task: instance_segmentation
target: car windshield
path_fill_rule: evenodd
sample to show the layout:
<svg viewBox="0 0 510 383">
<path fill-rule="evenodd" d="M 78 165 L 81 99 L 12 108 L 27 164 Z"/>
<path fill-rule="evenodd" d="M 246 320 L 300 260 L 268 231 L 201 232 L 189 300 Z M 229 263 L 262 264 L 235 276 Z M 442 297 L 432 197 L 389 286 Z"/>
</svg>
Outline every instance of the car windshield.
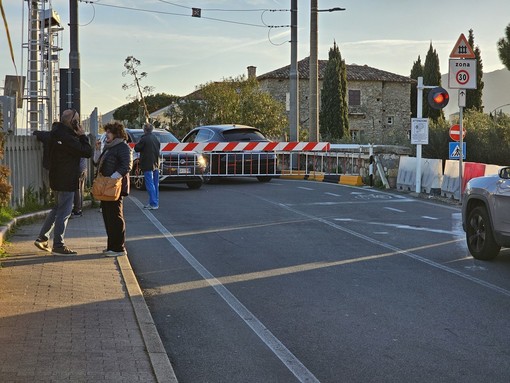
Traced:
<svg viewBox="0 0 510 383">
<path fill-rule="evenodd" d="M 158 138 L 161 144 L 162 143 L 178 143 L 179 141 L 172 133 L 165 131 L 158 131 L 154 130 L 153 132 Z M 137 132 L 132 132 L 133 139 L 135 143 L 138 142 L 143 134 L 143 131 L 135 131 Z"/>
<path fill-rule="evenodd" d="M 268 141 L 259 131 L 251 129 L 233 129 L 231 130 L 227 130 L 222 132 L 223 135 L 226 141 L 230 142 L 245 141 Z"/>
</svg>

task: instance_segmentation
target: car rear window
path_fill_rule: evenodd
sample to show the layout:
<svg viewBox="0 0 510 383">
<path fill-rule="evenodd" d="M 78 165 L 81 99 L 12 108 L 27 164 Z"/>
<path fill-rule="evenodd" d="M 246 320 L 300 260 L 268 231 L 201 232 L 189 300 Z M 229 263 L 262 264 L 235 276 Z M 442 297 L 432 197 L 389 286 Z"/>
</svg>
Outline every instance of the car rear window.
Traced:
<svg viewBox="0 0 510 383">
<path fill-rule="evenodd" d="M 159 139 L 161 144 L 162 143 L 176 143 L 181 142 L 172 134 L 168 132 L 154 132 L 154 133 Z"/>
<path fill-rule="evenodd" d="M 245 141 L 268 141 L 259 131 L 251 129 L 230 129 L 232 130 L 227 130 L 222 133 L 226 141 L 230 142 Z"/>
<path fill-rule="evenodd" d="M 178 143 L 179 141 L 174 135 L 169 132 L 153 131 L 153 135 L 154 133 L 158 138 L 161 144 L 162 143 Z M 131 133 L 133 137 L 134 142 L 137 143 L 140 139 L 143 134 L 143 131 L 138 131 L 134 132 L 132 131 Z"/>
</svg>

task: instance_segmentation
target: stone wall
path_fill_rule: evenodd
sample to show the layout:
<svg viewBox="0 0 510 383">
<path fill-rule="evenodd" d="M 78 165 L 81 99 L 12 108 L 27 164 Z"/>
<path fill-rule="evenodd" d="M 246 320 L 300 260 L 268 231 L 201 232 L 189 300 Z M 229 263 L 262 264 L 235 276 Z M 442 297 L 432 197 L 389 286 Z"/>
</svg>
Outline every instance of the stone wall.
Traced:
<svg viewBox="0 0 510 383">
<path fill-rule="evenodd" d="M 369 143 L 390 144 L 398 142 L 398 138 L 405 137 L 410 129 L 410 84 L 404 83 L 373 81 L 352 81 L 347 84 L 349 89 L 361 91 L 361 106 L 349 106 L 349 116 L 350 132 L 356 131 L 359 142 Z M 277 100 L 286 104 L 289 90 L 289 79 L 264 79 L 259 82 L 261 90 L 269 93 Z M 305 79 L 299 79 L 299 122 L 301 129 L 308 129 L 309 123 L 309 81 Z M 322 88 L 322 81 L 319 81 L 319 88 Z M 319 108 L 320 106 L 320 90 L 319 92 Z"/>
</svg>

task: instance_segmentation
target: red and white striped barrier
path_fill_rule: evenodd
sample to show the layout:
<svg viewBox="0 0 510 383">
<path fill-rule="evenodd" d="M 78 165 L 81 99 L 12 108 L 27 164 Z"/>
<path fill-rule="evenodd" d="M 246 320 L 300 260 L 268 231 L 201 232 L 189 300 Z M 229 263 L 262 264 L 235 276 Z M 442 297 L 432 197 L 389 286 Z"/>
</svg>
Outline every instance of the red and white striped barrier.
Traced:
<svg viewBox="0 0 510 383">
<path fill-rule="evenodd" d="M 207 143 L 172 143 L 162 144 L 161 151 L 181 151 L 185 152 L 189 151 L 202 152 L 232 152 L 251 151 L 266 152 L 281 151 L 285 152 L 292 151 L 329 151 L 330 147 L 330 144 L 326 142 L 211 142 Z"/>
<path fill-rule="evenodd" d="M 210 142 L 208 143 L 171 143 L 161 144 L 161 151 L 166 152 L 170 151 L 181 152 L 235 152 L 247 151 L 270 152 L 277 151 L 286 152 L 303 151 L 301 152 L 318 151 L 330 151 L 330 142 Z M 133 148 L 135 144 L 131 143 L 130 146 Z"/>
</svg>

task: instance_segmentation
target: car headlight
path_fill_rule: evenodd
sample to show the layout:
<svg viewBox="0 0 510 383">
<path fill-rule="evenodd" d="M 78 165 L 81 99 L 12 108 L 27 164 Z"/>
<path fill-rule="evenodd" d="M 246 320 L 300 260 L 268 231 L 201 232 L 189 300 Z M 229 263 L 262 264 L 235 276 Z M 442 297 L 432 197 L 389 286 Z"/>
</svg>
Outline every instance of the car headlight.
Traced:
<svg viewBox="0 0 510 383">
<path fill-rule="evenodd" d="M 197 161 L 198 165 L 204 168 L 207 166 L 207 162 L 204 156 L 200 154 L 198 155 L 197 156 Z"/>
</svg>

